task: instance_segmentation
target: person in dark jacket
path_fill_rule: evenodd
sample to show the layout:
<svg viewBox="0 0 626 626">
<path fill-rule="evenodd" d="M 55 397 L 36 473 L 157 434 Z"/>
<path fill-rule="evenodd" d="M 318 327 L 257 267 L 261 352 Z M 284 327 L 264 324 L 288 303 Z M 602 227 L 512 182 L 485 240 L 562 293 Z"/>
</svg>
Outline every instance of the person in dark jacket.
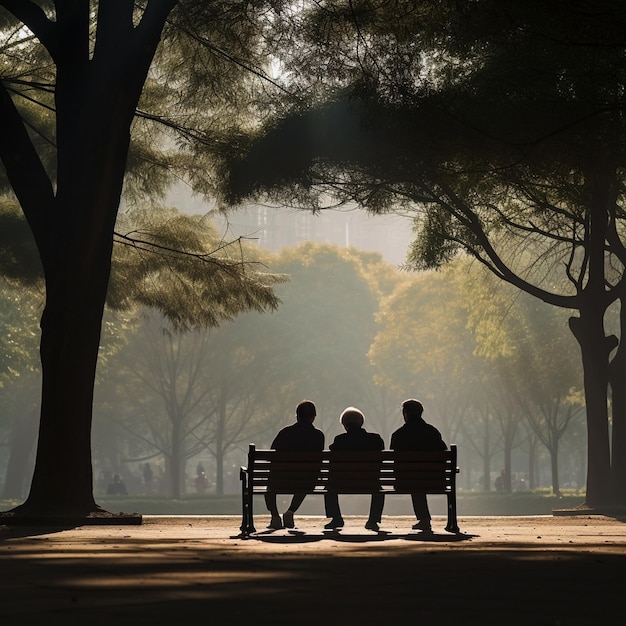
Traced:
<svg viewBox="0 0 626 626">
<path fill-rule="evenodd" d="M 363 427 L 364 421 L 364 415 L 360 410 L 354 407 L 349 407 L 341 413 L 340 421 L 346 432 L 337 436 L 329 447 L 330 451 L 376 451 L 384 449 L 384 442 L 379 434 L 367 432 Z M 337 493 L 326 493 L 325 498 L 326 516 L 332 519 L 323 527 L 327 529 L 336 529 L 344 526 L 344 521 L 341 514 Z M 384 504 L 384 494 L 372 494 L 369 516 L 364 528 L 378 532 Z M 378 477 L 377 470 L 373 476 L 373 481 L 377 483 Z M 331 461 L 329 484 L 332 480 L 332 459 Z"/>
<path fill-rule="evenodd" d="M 416 399 L 407 399 L 402 404 L 402 413 L 405 424 L 392 434 L 390 444 L 391 450 L 404 451 L 442 451 L 447 449 L 447 445 L 443 441 L 441 433 L 433 426 L 425 421 L 422 416 L 423 412 L 423 404 Z M 411 494 L 412 504 L 418 522 L 411 528 L 428 533 L 432 532 L 431 525 L 431 519 L 426 494 L 420 493 Z"/>
<path fill-rule="evenodd" d="M 316 415 L 316 408 L 313 402 L 304 399 L 296 408 L 296 423 L 281 429 L 274 439 L 270 447 L 275 450 L 280 451 L 309 452 L 321 451 L 324 449 L 325 439 L 323 432 L 313 426 Z M 281 521 L 277 506 L 277 498 L 275 493 L 265 494 L 266 505 L 271 515 L 271 519 L 268 528 L 278 530 L 284 527 L 291 528 L 295 527 L 294 514 L 305 499 L 306 494 L 294 494 L 288 509 L 284 514 Z"/>
</svg>

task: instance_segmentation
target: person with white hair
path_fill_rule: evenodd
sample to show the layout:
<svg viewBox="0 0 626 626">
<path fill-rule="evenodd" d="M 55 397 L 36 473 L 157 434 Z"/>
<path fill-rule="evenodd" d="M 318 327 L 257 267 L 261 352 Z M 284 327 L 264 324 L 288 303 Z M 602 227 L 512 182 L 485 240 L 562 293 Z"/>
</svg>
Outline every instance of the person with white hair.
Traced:
<svg viewBox="0 0 626 626">
<path fill-rule="evenodd" d="M 354 407 L 348 407 L 341 414 L 340 421 L 346 432 L 337 436 L 329 447 L 331 451 L 337 450 L 346 451 L 376 451 L 384 449 L 384 442 L 380 434 L 367 432 L 363 427 L 365 419 L 363 412 Z M 339 503 L 338 494 L 333 492 L 325 494 L 325 503 L 326 515 L 331 520 L 323 527 L 327 529 L 338 529 L 344 527 L 344 521 L 341 514 Z M 384 494 L 372 494 L 369 516 L 364 528 L 378 532 L 384 505 Z M 377 470 L 373 476 L 373 482 L 376 483 L 378 478 Z M 331 461 L 329 484 L 332 480 L 332 459 Z"/>
</svg>

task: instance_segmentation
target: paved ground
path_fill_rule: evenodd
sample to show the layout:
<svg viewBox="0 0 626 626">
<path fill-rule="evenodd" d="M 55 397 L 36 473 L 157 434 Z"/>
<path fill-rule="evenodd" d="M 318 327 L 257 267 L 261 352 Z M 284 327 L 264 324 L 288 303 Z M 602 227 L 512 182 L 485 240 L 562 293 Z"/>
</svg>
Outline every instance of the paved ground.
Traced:
<svg viewBox="0 0 626 626">
<path fill-rule="evenodd" d="M 574 624 L 595 625 L 624 612 L 626 557 L 626 523 L 609 517 L 583 515 L 572 517 L 460 517 L 461 535 L 443 532 L 444 517 L 434 517 L 434 535 L 428 538 L 410 531 L 411 517 L 384 517 L 383 529 L 389 532 L 377 534 L 364 530 L 365 517 L 349 517 L 342 533 L 322 533 L 323 518 L 311 516 L 297 519 L 298 531 L 265 532 L 266 516 L 257 517 L 259 533 L 249 540 L 238 537 L 240 520 L 234 516 L 184 517 L 145 516 L 142 526 L 85 526 L 69 529 L 0 527 L 0 623 L 22 624 L 172 624 L 325 626 L 329 625 L 472 624 Z"/>
</svg>

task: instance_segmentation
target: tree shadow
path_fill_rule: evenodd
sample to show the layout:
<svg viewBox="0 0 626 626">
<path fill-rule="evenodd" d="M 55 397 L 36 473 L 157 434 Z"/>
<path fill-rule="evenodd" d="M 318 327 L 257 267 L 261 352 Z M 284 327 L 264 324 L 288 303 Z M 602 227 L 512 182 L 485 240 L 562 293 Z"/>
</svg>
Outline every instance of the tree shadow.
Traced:
<svg viewBox="0 0 626 626">
<path fill-rule="evenodd" d="M 75 525 L 26 526 L 14 526 L 0 525 L 0 542 L 18 538 L 33 537 L 50 534 L 54 534 L 69 530 L 76 529 Z"/>
</svg>

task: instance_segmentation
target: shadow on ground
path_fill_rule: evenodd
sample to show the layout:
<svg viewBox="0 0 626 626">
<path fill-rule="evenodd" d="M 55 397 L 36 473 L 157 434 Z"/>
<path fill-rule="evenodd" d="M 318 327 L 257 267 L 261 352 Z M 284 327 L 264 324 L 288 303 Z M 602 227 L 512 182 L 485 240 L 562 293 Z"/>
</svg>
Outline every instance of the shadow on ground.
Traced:
<svg viewBox="0 0 626 626">
<path fill-rule="evenodd" d="M 0 612 L 8 623 L 31 624 L 52 621 L 65 624 L 190 624 L 205 621 L 220 626 L 252 624 L 256 626 L 397 625 L 412 623 L 525 625 L 552 624 L 596 624 L 600 616 L 621 615 L 626 555 L 558 550 L 556 544 L 530 549 L 521 545 L 505 551 L 492 547 L 471 547 L 471 536 L 441 535 L 441 540 L 398 543 L 402 536 L 335 536 L 333 540 L 350 542 L 334 551 L 325 536 L 274 536 L 278 543 L 293 541 L 294 545 L 285 550 L 280 544 L 271 553 L 253 550 L 256 543 L 273 540 L 269 535 L 243 541 L 232 538 L 228 545 L 170 539 L 157 541 L 126 536 L 122 528 L 114 542 L 103 540 L 101 550 L 97 540 L 87 550 L 55 536 L 55 551 L 46 551 L 50 538 L 32 533 L 30 542 L 8 542 L 20 530 L 11 529 L 5 539 L 2 568 L 6 573 Z M 331 549 L 298 551 L 298 542 L 314 540 Z"/>
<path fill-rule="evenodd" d="M 295 530 L 284 534 L 276 534 L 272 531 L 263 531 L 250 535 L 236 535 L 230 538 L 235 539 L 241 539 L 247 541 L 259 541 L 274 544 L 284 544 L 288 545 L 300 543 L 309 543 L 325 541 L 353 543 L 371 543 L 403 540 L 436 543 L 451 543 L 465 541 L 478 536 L 464 533 L 449 534 L 427 533 L 391 534 L 391 532 L 381 531 L 375 534 L 351 533 L 332 531 L 319 533 L 303 532 Z"/>
</svg>

